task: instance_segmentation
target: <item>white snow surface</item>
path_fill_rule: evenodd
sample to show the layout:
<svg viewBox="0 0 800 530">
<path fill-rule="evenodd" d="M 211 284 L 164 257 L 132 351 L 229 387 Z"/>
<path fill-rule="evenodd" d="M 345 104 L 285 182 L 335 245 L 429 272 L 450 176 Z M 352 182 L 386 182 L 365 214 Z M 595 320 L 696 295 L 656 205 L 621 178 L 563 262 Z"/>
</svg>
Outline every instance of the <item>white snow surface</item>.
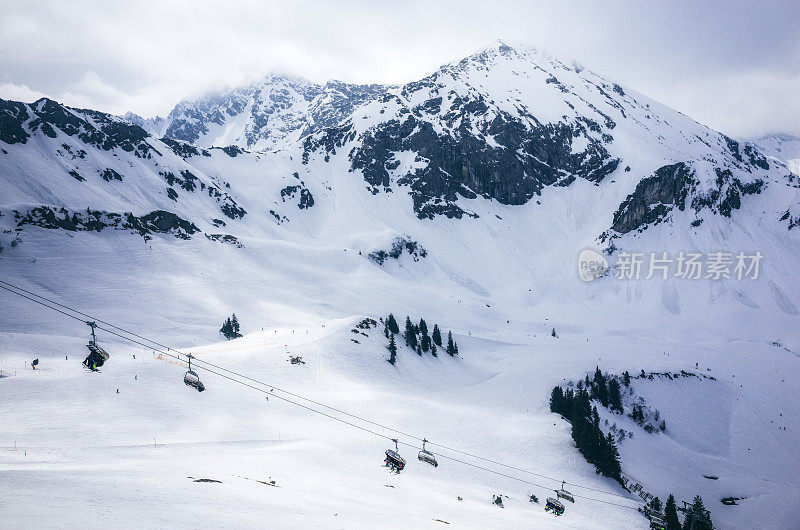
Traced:
<svg viewBox="0 0 800 530">
<path fill-rule="evenodd" d="M 766 181 L 764 192 L 746 197 L 729 219 L 706 211 L 699 227 L 690 227 L 696 212 L 675 210 L 666 221 L 615 241 L 626 252 L 761 252 L 764 256 L 759 279 L 621 281 L 609 276 L 588 284 L 579 280 L 576 261 L 580 250 L 599 247 L 597 237 L 611 226 L 614 212 L 639 181 L 664 164 L 688 159 L 708 183 L 711 161 L 735 169 L 721 135 L 626 88 L 621 110 L 597 94 L 595 74 L 525 50 L 523 59 L 492 55 L 493 69 L 477 61 L 441 68 L 436 79 L 457 92 L 476 90 L 493 95 L 491 108 L 514 113 L 515 103 L 531 107 L 542 123 L 595 112 L 586 101 L 618 122 L 608 151 L 622 159 L 619 169 L 597 185 L 579 179 L 569 186 L 549 188 L 523 206 L 510 206 L 482 198 L 457 202 L 479 218 L 418 220 L 406 188 L 372 195 L 358 171 L 350 171 L 348 144 L 327 160 L 316 152 L 305 165 L 297 142 L 275 152 L 244 152 L 233 158 L 218 148 L 183 160 L 156 138 L 146 140 L 162 154 L 149 159 L 90 148 L 85 159 L 55 154 L 66 143 L 80 149 L 74 137 L 34 135 L 26 144 L 1 145 L 0 278 L 255 379 L 444 445 L 535 472 L 528 474 L 442 450 L 437 469 L 417 461 L 412 449 L 399 447 L 409 466 L 398 476 L 380 466 L 391 442 L 199 370 L 208 391 L 199 394 L 182 383 L 183 368 L 101 331 L 99 338 L 112 357 L 98 374 L 81 368 L 88 327 L 0 290 L 0 437 L 0 526 L 7 528 L 240 527 L 393 528 L 453 526 L 467 528 L 647 528 L 647 520 L 633 509 L 580 498 L 559 519 L 543 512 L 543 502 L 563 480 L 627 498 L 571 486 L 574 494 L 635 507 L 641 504 L 617 484 L 596 474 L 573 445 L 568 423 L 548 410 L 551 387 L 581 379 L 597 366 L 611 373 L 685 370 L 716 378 L 634 380 L 635 392 L 660 411 L 668 426 L 665 433 L 648 434 L 626 417 L 602 411 L 602 418 L 636 434 L 619 445 L 624 473 L 664 500 L 672 492 L 680 502 L 701 494 L 718 528 L 796 528 L 800 517 L 800 336 L 799 233 L 777 220 L 786 209 L 798 210 L 800 196 L 779 166 L 740 177 Z M 139 215 L 161 208 L 194 222 L 202 233 L 235 235 L 243 249 L 196 235 L 187 241 L 160 234 L 148 241 L 128 231 L 70 232 L 27 226 L 18 234 L 10 212 L 44 204 L 83 212 L 88 208 Z M 417 355 L 399 342 L 398 365 L 390 366 L 381 327 L 360 335 L 351 331 L 363 317 L 383 317 L 391 311 L 402 326 L 406 316 L 453 331 L 461 357 Z M 178 189 L 177 202 L 168 198 L 160 171 L 190 170 L 204 185 L 229 193 L 248 214 L 229 220 L 209 194 Z M 415 104 L 412 96 L 384 104 L 374 101 L 355 109 L 351 118 L 359 134 Z M 381 266 L 366 257 L 399 236 L 409 236 L 428 251 L 418 262 L 406 254 Z M 236 311 L 245 337 L 220 343 L 219 325 Z M 302 183 L 314 196 L 315 206 L 305 209 L 279 190 Z M 571 109 L 546 77 L 552 74 L 579 94 Z M 540 485 L 536 486 L 446 460 L 448 454 Z M 400 165 L 393 177 L 420 164 L 414 152 L 395 152 Z M 238 142 L 243 122 L 208 136 Z M 104 168 L 117 168 L 125 180 L 106 182 L 99 175 Z M 737 507 L 720 504 L 726 496 L 745 497 Z M 506 495 L 502 509 L 491 504 L 492 494 Z M 290 365 L 288 355 L 302 355 L 305 365 Z M 66 173 L 71 168 L 87 178 L 80 183 Z M 397 433 L 359 423 L 390 438 Z"/>
</svg>

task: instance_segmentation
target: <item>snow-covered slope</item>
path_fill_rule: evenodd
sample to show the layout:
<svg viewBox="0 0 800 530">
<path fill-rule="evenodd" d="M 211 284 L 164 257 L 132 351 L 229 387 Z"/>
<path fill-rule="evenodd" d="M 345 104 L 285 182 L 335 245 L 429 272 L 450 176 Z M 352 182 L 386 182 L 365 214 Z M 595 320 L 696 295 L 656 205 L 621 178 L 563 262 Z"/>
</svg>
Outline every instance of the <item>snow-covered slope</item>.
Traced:
<svg viewBox="0 0 800 530">
<path fill-rule="evenodd" d="M 785 165 L 580 66 L 500 43 L 403 87 L 316 85 L 280 76 L 177 107 L 162 137 L 120 118 L 40 100 L 32 105 L 0 101 L 0 278 L 177 347 L 197 346 L 198 355 L 421 436 L 546 475 L 629 497 L 617 484 L 594 474 L 569 440 L 569 426 L 546 408 L 551 386 L 581 379 L 597 365 L 613 373 L 687 370 L 713 374 L 717 381 L 638 381 L 636 390 L 663 413 L 670 427 L 662 434 L 641 433 L 620 443 L 623 471 L 663 500 L 670 491 L 682 500 L 701 493 L 716 522 L 726 528 L 793 527 L 800 489 L 794 457 L 800 445 L 796 407 L 800 344 L 797 325 L 800 204 L 797 179 Z M 57 512 L 73 525 L 129 526 L 126 514 L 139 514 L 145 526 L 193 526 L 188 514 L 208 515 L 219 527 L 262 524 L 267 513 L 278 526 L 430 526 L 438 519 L 465 526 L 637 527 L 647 524 L 634 510 L 590 501 L 575 503 L 557 520 L 526 500 L 528 492 L 544 498 L 557 481 L 542 481 L 542 488 L 449 463 L 431 471 L 414 462 L 403 475 L 386 478 L 379 464 L 385 443 L 255 395 L 209 375 L 205 394 L 192 393 L 180 383 L 180 369 L 104 335 L 113 357 L 98 378 L 75 368 L 86 329 L 3 292 L 1 370 L 16 370 L 16 377 L 0 379 L 2 414 L 10 436 L 37 456 L 35 462 L 4 448 L 0 463 L 19 500 L 0 507 L 0 517 L 23 527 L 30 516 L 20 509 L 36 491 L 52 491 L 38 526 L 60 526 L 46 514 Z M 762 253 L 759 278 L 617 280 L 612 273 L 588 284 L 578 277 L 578 254 L 587 247 L 610 252 L 604 257 L 618 267 L 625 252 Z M 356 321 L 392 313 L 453 329 L 462 358 L 419 356 L 404 348 L 395 367 L 386 363 L 385 339 L 378 329 L 364 337 L 350 332 Z M 126 509 L 83 511 L 82 492 L 96 499 L 119 474 L 130 477 L 113 501 Z M 221 320 L 235 310 L 247 335 L 238 341 L 215 346 Z M 181 500 L 174 510 L 142 510 L 136 494 Z M 184 477 L 222 479 L 220 490 L 203 490 L 200 506 L 188 500 L 203 486 Z M 88 467 L 79 448 L 99 444 L 106 463 Z M 252 511 L 231 513 L 230 504 L 243 496 L 252 501 Z M 99 394 L 109 405 L 91 417 L 83 415 Z M 42 371 L 25 372 L 30 356 L 42 357 Z M 497 492 L 510 496 L 503 511 L 489 502 Z M 304 356 L 307 365 L 288 365 L 287 350 Z M 723 496 L 748 497 L 740 506 L 722 506 Z M 58 426 L 44 441 L 36 441 L 40 425 Z M 246 480 L 273 476 L 280 489 Z M 45 486 L 34 469 L 59 477 Z M 561 339 L 546 336 L 556 326 Z"/>
<path fill-rule="evenodd" d="M 752 139 L 751 143 L 755 145 L 767 155 L 783 162 L 788 166 L 790 170 L 796 174 L 800 174 L 800 136 L 788 134 L 771 134 Z"/>
<path fill-rule="evenodd" d="M 230 89 L 217 94 L 210 94 L 196 101 L 181 101 L 165 119 L 142 120 L 139 116 L 127 114 L 125 118 L 145 128 L 151 134 L 189 142 L 203 147 L 235 145 L 243 148 L 259 150 L 272 150 L 298 140 L 300 136 L 312 130 L 334 125 L 351 112 L 354 106 L 379 95 L 386 89 L 379 85 L 357 85 L 334 81 L 319 86 L 301 78 L 273 74 L 246 87 Z"/>
</svg>

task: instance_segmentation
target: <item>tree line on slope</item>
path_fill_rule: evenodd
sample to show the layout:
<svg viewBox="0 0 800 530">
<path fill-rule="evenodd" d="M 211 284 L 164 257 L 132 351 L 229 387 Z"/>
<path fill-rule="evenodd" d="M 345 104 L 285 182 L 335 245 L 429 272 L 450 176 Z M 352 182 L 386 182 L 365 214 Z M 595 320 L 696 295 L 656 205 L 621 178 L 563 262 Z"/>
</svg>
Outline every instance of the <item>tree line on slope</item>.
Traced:
<svg viewBox="0 0 800 530">
<path fill-rule="evenodd" d="M 571 423 L 573 441 L 589 463 L 593 463 L 599 472 L 618 481 L 625 487 L 623 479 L 619 454 L 614 438 L 611 433 L 604 435 L 600 425 L 597 407 L 593 405 L 593 401 L 599 401 L 601 405 L 618 414 L 624 414 L 623 395 L 627 395 L 623 388 L 632 396 L 631 380 L 647 377 L 644 371 L 634 378 L 626 371 L 620 377 L 602 373 L 598 365 L 592 379 L 587 375 L 585 379 L 578 382 L 575 389 L 556 386 L 551 390 L 550 410 L 560 414 Z M 663 507 L 663 518 L 666 530 L 711 530 L 713 526 L 710 513 L 705 507 L 700 496 L 696 496 L 693 501 L 684 511 L 684 521 L 681 525 L 674 497 L 671 493 L 665 505 L 656 496 L 649 502 L 645 514 L 652 513 L 660 516 Z M 635 403 L 629 416 L 647 431 L 654 432 L 655 428 L 649 423 L 644 423 L 652 417 L 658 422 L 659 411 L 652 412 L 640 403 Z M 666 422 L 662 418 L 659 428 L 663 432 L 666 428 Z"/>
<path fill-rule="evenodd" d="M 678 508 L 673 494 L 670 494 L 666 502 L 663 507 L 663 520 L 665 530 L 713 530 L 713 524 L 710 513 L 705 507 L 702 499 L 700 495 L 695 496 L 692 503 L 685 508 L 680 510 L 684 512 L 684 522 L 681 524 L 678 513 Z M 661 517 L 662 503 L 656 496 L 648 505 L 646 512 L 655 513 Z"/>
<path fill-rule="evenodd" d="M 447 345 L 444 344 L 439 326 L 435 323 L 430 334 L 428 326 L 423 317 L 415 325 L 407 315 L 405 323 L 405 328 L 402 336 L 405 340 L 405 344 L 421 356 L 429 351 L 433 357 L 438 357 L 438 350 L 444 348 L 445 352 L 452 357 L 457 356 L 459 352 L 457 343 L 453 339 L 451 330 L 448 332 Z M 387 348 L 390 354 L 388 361 L 392 365 L 396 364 L 397 346 L 395 336 L 400 334 L 400 328 L 394 316 L 391 312 L 384 321 L 384 335 L 389 341 Z"/>
</svg>

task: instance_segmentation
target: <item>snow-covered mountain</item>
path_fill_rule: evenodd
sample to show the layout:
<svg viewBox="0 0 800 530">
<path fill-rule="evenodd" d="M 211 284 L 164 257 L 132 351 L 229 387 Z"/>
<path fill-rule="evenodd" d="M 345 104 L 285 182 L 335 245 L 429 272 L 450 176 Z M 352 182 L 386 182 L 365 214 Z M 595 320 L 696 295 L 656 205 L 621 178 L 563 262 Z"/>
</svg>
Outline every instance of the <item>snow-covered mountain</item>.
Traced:
<svg viewBox="0 0 800 530">
<path fill-rule="evenodd" d="M 380 95 L 387 89 L 379 85 L 357 85 L 334 81 L 319 85 L 297 77 L 272 74 L 248 86 L 208 95 L 196 101 L 182 101 L 164 118 L 145 120 L 129 113 L 123 117 L 144 128 L 152 135 L 186 141 L 204 147 L 233 145 L 254 150 L 274 150 L 285 146 L 314 130 L 335 125 L 350 114 L 355 106 Z"/>
<path fill-rule="evenodd" d="M 222 318 L 236 311 L 247 335 L 235 343 L 195 348 L 199 355 L 249 371 L 279 375 L 281 384 L 384 421 L 553 477 L 627 495 L 617 484 L 596 475 L 570 442 L 569 431 L 547 408 L 552 386 L 581 379 L 597 366 L 616 373 L 701 371 L 715 379 L 642 378 L 635 390 L 665 414 L 668 427 L 662 435 L 642 432 L 620 444 L 623 471 L 654 494 L 703 495 L 717 523 L 727 528 L 789 527 L 800 516 L 794 456 L 800 446 L 800 417 L 791 402 L 797 395 L 800 232 L 800 183 L 784 162 L 749 143 L 741 143 L 585 68 L 528 49 L 499 43 L 402 86 L 324 84 L 281 76 L 178 105 L 164 121 L 116 117 L 43 99 L 31 104 L 0 101 L 0 263 L 3 279 L 181 347 L 214 342 Z M 245 426 L 230 419 L 200 434 L 169 408 L 151 416 L 142 400 L 156 399 L 158 385 L 171 383 L 155 359 L 146 369 L 144 397 L 123 397 L 116 412 L 135 409 L 138 420 L 103 438 L 108 448 L 121 446 L 139 428 L 179 443 L 217 444 L 246 438 L 256 425 L 272 424 L 298 442 L 268 451 L 254 460 L 286 476 L 293 471 L 274 459 L 300 458 L 305 486 L 288 485 L 297 503 L 312 503 L 335 483 L 346 483 L 370 504 L 364 509 L 345 493 L 326 509 L 345 515 L 342 523 L 315 510 L 330 525 L 424 525 L 441 516 L 466 526 L 633 527 L 646 519 L 600 503 L 577 503 L 557 520 L 526 500 L 523 484 L 439 466 L 437 479 L 397 477 L 389 487 L 364 466 L 358 434 L 346 435 L 256 404 Z M 354 326 L 362 319 L 391 313 L 430 320 L 452 329 L 461 349 L 461 359 L 420 357 L 406 347 L 396 368 L 386 363 L 383 334 Z M 78 350 L 85 331 L 5 295 L 0 340 L 17 362 L 42 348 Z M 730 274 L 686 279 L 643 266 L 641 280 L 615 279 L 631 252 L 676 258 L 681 253 L 730 253 Z M 612 266 L 610 273 L 588 284 L 578 276 L 578 255 L 596 249 Z M 242 397 L 229 383 L 214 394 L 213 417 L 224 417 Z M 502 514 L 479 502 L 496 486 L 516 495 Z M 410 510 L 419 491 L 425 511 L 385 523 L 386 500 Z M 761 255 L 757 278 L 737 278 L 736 254 Z M 13 436 L 30 437 L 21 401 L 0 410 L 13 416 Z M 15 393 L 32 384 L 44 396 L 60 382 L 55 371 L 47 380 L 14 379 Z M 115 361 L 104 371 L 121 386 L 136 363 Z M 60 418 L 42 417 L 72 434 L 50 440 L 56 445 L 84 439 Z M 287 350 L 303 354 L 310 366 L 285 370 Z M 281 526 L 310 521 L 287 511 L 276 519 Z M 348 470 L 315 455 L 345 454 Z M 65 362 L 57 368 L 76 382 L 85 376 Z M 718 502 L 727 496 L 747 497 L 739 509 Z M 75 391 L 64 402 L 83 408 L 84 392 Z M 617 427 L 638 428 L 603 412 Z M 262 500 L 273 510 L 288 498 Z M 134 352 L 120 342 L 109 346 L 117 352 Z M 199 449 L 190 459 L 196 466 L 205 457 Z M 349 472 L 373 487 L 355 486 Z M 175 474 L 199 473 L 170 465 Z M 97 422 L 118 422 L 105 413 Z M 150 466 L 164 463 L 139 455 Z"/>
<path fill-rule="evenodd" d="M 796 174 L 800 174 L 800 136 L 796 135 L 781 133 L 776 134 L 771 134 L 751 139 L 750 142 L 756 146 L 767 155 L 786 163 L 790 170 Z"/>
</svg>

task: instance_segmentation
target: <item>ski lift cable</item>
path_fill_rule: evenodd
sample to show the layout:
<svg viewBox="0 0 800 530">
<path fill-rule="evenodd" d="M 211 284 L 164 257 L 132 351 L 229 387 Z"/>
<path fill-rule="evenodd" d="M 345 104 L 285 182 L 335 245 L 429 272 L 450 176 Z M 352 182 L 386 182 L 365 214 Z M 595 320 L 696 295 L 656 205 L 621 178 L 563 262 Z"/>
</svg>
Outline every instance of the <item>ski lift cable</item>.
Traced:
<svg viewBox="0 0 800 530">
<path fill-rule="evenodd" d="M 294 393 L 276 387 L 242 374 L 194 357 L 196 363 L 201 362 L 207 365 L 261 385 L 326 408 L 406 437 L 422 441 L 422 438 L 373 421 Z M 188 362 L 180 357 L 189 355 L 177 350 L 173 349 L 150 339 L 141 336 L 97 318 L 21 288 L 7 282 L 0 280 L 0 284 L 5 284 L 55 305 L 114 328 L 125 333 L 174 352 L 176 355 L 155 348 L 158 352 L 184 363 Z M 497 465 L 557 482 L 563 482 L 559 479 L 476 455 L 447 446 L 428 441 L 428 444 L 472 458 L 488 462 Z M 84 322 L 83 319 L 29 297 L 0 285 L 1 288 L 75 319 Z M 630 497 L 605 490 L 570 482 L 565 483 L 572 486 L 629 500 Z M 375 432 L 316 410 L 269 392 L 269 394 L 289 402 L 343 422 L 374 434 Z M 151 345 L 143 343 L 97 325 L 100 329 L 120 338 L 154 350 Z M 251 388 L 266 392 L 250 385 L 225 376 L 206 367 L 200 367 L 196 367 L 235 381 Z M 460 460 L 440 453 L 440 455 L 454 461 L 469 464 Z M 416 449 L 421 449 L 404 442 L 403 444 Z M 392 438 L 378 433 L 379 437 Z M 481 469 L 486 469 L 480 466 L 475 466 Z M 531 482 L 532 485 L 542 486 Z"/>
<path fill-rule="evenodd" d="M 351 413 L 278 387 L 196 357 L 193 356 L 196 368 L 199 362 L 260 385 L 267 386 L 271 389 L 325 408 L 358 420 L 421 442 L 423 438 Z M 564 482 L 569 485 L 589 491 L 615 496 L 626 500 L 630 497 L 603 489 L 591 487 L 576 483 L 565 481 L 529 470 L 480 456 L 445 445 L 429 441 L 429 445 L 489 463 L 556 482 L 557 483 Z M 11 284 L 0 280 L 2 284 L 10 285 L 14 288 L 85 317 L 90 318 L 132 336 L 180 355 L 187 356 L 188 354 L 142 336 L 110 323 L 97 318 Z M 106 329 L 105 331 L 124 339 L 128 338 Z M 152 349 L 152 345 L 136 343 Z M 187 361 L 178 358 L 182 363 Z"/>
<path fill-rule="evenodd" d="M 204 366 L 196 367 L 200 369 L 308 410 L 385 439 L 393 441 L 392 437 L 308 406 L 216 371 Z M 128 341 L 159 352 L 183 363 L 188 363 L 181 356 L 186 354 L 160 344 L 158 345 L 176 353 L 174 354 L 167 352 L 98 325 L 98 329 Z M 423 439 L 377 423 L 295 394 L 272 387 L 273 389 L 305 400 L 407 437 L 419 440 Z M 557 479 L 491 460 L 463 451 L 427 441 L 428 444 L 432 445 L 473 458 L 486 461 L 498 465 L 558 482 L 564 482 Z M 549 490 L 551 488 L 447 455 L 439 453 L 443 458 L 478 469 Z M 4 286 L 0 285 L 0 288 L 74 319 L 85 323 L 84 319 L 52 306 Z M 53 304 L 89 318 L 95 318 L 86 314 L 17 287 L 0 279 L 0 284 L 4 284 L 47 301 Z M 615 493 L 574 483 L 565 482 L 569 485 L 628 500 L 634 500 L 629 497 Z M 205 361 L 201 361 L 210 366 L 219 369 L 264 386 L 270 385 Z M 157 343 L 96 318 L 94 322 L 101 322 L 109 326 L 153 344 Z M 638 508 L 580 495 L 574 495 L 578 498 L 634 509 Z M 408 442 L 398 442 L 401 444 L 417 450 L 423 449 Z M 194 357 L 195 363 L 201 360 Z"/>
</svg>

